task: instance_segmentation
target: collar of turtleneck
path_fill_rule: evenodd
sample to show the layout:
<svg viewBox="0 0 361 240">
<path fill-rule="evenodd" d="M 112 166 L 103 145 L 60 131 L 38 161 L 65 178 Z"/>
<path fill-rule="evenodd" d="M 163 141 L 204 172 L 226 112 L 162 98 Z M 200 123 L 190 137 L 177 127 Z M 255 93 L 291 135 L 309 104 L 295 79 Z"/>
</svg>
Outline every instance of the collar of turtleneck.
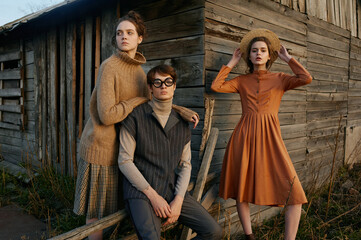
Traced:
<svg viewBox="0 0 361 240">
<path fill-rule="evenodd" d="M 136 54 L 134 58 L 132 58 L 126 53 L 122 51 L 118 50 L 116 50 L 115 55 L 121 59 L 123 61 L 129 64 L 140 65 L 145 63 L 146 61 L 145 57 L 140 53 L 138 52 L 136 52 Z"/>
<path fill-rule="evenodd" d="M 153 110 L 157 115 L 169 115 L 171 111 L 172 107 L 172 100 L 174 99 L 164 100 L 160 100 L 156 98 L 153 96 L 151 101 L 149 101 L 149 103 Z"/>
</svg>

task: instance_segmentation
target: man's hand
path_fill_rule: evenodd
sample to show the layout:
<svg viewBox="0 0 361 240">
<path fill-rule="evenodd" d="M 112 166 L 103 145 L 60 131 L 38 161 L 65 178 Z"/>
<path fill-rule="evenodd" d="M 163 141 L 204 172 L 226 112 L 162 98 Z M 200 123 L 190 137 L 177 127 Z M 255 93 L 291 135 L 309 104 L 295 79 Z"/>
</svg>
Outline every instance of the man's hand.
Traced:
<svg viewBox="0 0 361 240">
<path fill-rule="evenodd" d="M 150 201 L 155 212 L 158 217 L 164 218 L 171 217 L 171 208 L 164 198 L 159 195 L 150 185 L 147 189 L 143 190 L 143 193 L 147 196 Z"/>
<path fill-rule="evenodd" d="M 180 215 L 182 207 L 183 201 L 183 197 L 176 195 L 172 202 L 170 204 L 171 211 L 171 215 L 163 225 L 167 225 L 173 223 L 177 221 Z"/>
</svg>

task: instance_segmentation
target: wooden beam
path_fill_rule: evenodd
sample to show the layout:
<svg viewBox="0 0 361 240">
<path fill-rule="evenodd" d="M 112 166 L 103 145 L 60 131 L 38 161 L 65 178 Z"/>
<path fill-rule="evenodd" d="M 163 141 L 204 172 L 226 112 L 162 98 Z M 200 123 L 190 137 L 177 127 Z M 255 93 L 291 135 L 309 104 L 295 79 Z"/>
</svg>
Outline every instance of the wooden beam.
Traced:
<svg viewBox="0 0 361 240">
<path fill-rule="evenodd" d="M 15 130 L 21 130 L 21 126 L 13 124 L 8 123 L 0 122 L 0 128 L 10 129 Z"/>
<path fill-rule="evenodd" d="M 21 97 L 22 95 L 22 89 L 18 88 L 9 88 L 7 89 L 0 89 L 0 97 Z"/>
<path fill-rule="evenodd" d="M 117 212 L 101 219 L 97 221 L 77 228 L 73 230 L 55 237 L 48 239 L 51 240 L 79 240 L 84 238 L 92 234 L 93 233 L 111 226 L 116 224 L 120 221 L 124 219 L 127 215 L 126 211 L 124 209 L 122 210 Z"/>
<path fill-rule="evenodd" d="M 21 105 L 0 105 L 0 111 L 9 112 L 18 113 L 22 113 L 23 111 L 23 106 Z"/>
<path fill-rule="evenodd" d="M 0 79 L 3 80 L 7 80 L 20 79 L 21 77 L 21 70 L 20 68 L 16 68 L 18 69 L 4 70 L 0 71 Z"/>
<path fill-rule="evenodd" d="M 19 60 L 20 58 L 20 51 L 16 51 L 12 52 L 3 54 L 0 54 L 0 62 L 10 61 L 15 60 Z"/>
</svg>

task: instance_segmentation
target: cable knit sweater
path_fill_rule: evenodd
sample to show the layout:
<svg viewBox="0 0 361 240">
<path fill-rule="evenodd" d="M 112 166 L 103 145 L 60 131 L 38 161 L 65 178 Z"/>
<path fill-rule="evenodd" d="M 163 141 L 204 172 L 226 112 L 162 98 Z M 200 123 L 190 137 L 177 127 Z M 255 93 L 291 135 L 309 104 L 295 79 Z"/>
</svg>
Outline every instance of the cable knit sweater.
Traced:
<svg viewBox="0 0 361 240">
<path fill-rule="evenodd" d="M 101 64 L 96 84 L 91 97 L 90 104 L 90 117 L 86 124 L 81 137 L 79 153 L 81 158 L 90 163 L 106 166 L 116 165 L 117 163 L 119 144 L 115 124 L 126 118 L 133 108 L 145 102 L 151 97 L 146 82 L 146 76 L 140 65 L 147 61 L 142 54 L 137 53 L 134 59 L 130 57 L 124 52 L 118 51 Z M 185 120 L 191 121 L 192 116 L 196 113 L 186 108 L 173 105 L 173 107 Z"/>
</svg>

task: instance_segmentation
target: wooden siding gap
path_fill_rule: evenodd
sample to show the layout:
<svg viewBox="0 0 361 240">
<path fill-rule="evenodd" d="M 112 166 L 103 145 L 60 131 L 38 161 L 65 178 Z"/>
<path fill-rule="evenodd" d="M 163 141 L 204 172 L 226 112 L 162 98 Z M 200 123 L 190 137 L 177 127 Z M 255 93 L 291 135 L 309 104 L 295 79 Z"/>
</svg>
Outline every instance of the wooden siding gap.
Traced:
<svg viewBox="0 0 361 240">
<path fill-rule="evenodd" d="M 95 63 L 94 70 L 95 68 L 94 75 L 94 86 L 95 86 L 97 79 L 100 66 L 100 58 L 101 54 L 100 50 L 101 44 L 101 19 L 100 17 L 96 17 L 96 26 L 95 33 L 96 37 L 95 38 Z"/>
</svg>

